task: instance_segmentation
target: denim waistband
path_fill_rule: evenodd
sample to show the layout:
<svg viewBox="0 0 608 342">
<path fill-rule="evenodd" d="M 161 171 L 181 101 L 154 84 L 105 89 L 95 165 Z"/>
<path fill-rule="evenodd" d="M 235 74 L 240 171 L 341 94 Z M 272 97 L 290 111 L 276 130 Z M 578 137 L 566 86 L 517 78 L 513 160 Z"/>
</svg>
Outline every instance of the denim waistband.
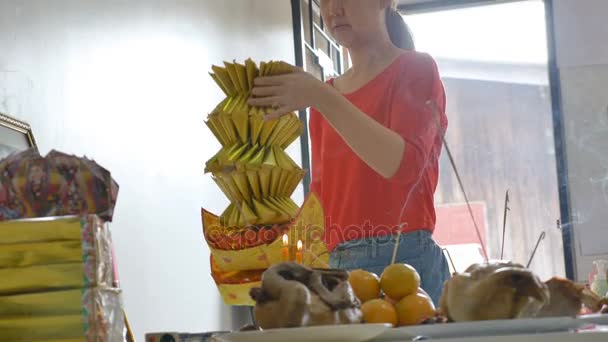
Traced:
<svg viewBox="0 0 608 342">
<path fill-rule="evenodd" d="M 343 242 L 336 246 L 334 250 L 336 252 L 344 251 L 349 249 L 358 247 L 380 245 L 390 243 L 396 243 L 398 233 L 381 236 L 370 237 L 352 240 Z M 402 233 L 399 242 L 402 243 L 407 242 L 422 246 L 432 240 L 432 232 L 428 230 L 417 230 L 412 232 Z"/>
</svg>

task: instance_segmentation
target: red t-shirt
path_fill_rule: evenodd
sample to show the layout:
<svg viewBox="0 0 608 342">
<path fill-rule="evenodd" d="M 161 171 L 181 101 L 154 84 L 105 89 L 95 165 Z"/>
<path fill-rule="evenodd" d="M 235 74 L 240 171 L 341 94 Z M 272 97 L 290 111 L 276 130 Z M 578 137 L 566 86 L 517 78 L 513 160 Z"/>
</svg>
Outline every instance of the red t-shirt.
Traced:
<svg viewBox="0 0 608 342">
<path fill-rule="evenodd" d="M 329 250 L 333 250 L 340 242 L 374 236 L 382 236 L 395 233 L 401 223 L 405 232 L 423 229 L 433 231 L 435 225 L 434 194 L 438 181 L 438 161 L 442 145 L 441 133 L 447 128 L 447 119 L 445 115 L 445 95 L 435 62 L 429 55 L 416 52 L 405 52 L 376 77 L 359 89 L 344 96 L 362 111 L 384 126 L 396 132 L 404 138 L 406 144 L 401 164 L 396 174 L 389 179 L 384 178 L 361 160 L 317 110 L 312 109 L 309 122 L 311 145 L 312 173 L 311 190 L 318 195 L 323 205 L 325 216 L 325 240 Z M 428 100 L 434 101 L 435 107 L 427 105 Z"/>
</svg>

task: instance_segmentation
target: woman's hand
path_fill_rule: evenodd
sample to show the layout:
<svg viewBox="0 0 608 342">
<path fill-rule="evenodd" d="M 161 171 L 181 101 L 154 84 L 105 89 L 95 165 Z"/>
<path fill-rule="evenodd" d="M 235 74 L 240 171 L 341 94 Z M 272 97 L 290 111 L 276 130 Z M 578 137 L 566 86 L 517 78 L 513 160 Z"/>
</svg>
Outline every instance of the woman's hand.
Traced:
<svg viewBox="0 0 608 342">
<path fill-rule="evenodd" d="M 269 120 L 275 119 L 292 112 L 304 109 L 312 106 L 315 107 L 321 99 L 327 85 L 320 81 L 310 74 L 298 69 L 298 71 L 288 74 L 273 76 L 260 77 L 255 79 L 252 91 L 252 97 L 248 100 L 249 105 L 260 107 L 270 107 L 274 110 L 265 118 Z"/>
</svg>

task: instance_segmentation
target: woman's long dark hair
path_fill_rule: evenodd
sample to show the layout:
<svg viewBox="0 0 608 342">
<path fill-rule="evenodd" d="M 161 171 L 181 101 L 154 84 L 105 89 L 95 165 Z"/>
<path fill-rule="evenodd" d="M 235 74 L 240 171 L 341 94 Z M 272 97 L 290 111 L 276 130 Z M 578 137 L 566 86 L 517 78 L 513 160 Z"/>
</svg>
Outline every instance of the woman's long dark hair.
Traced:
<svg viewBox="0 0 608 342">
<path fill-rule="evenodd" d="M 394 6 L 391 6 L 386 9 L 386 15 L 385 19 L 388 32 L 391 40 L 394 45 L 399 48 L 406 50 L 415 50 L 415 46 L 413 36 L 408 26 L 401 15 Z"/>
</svg>

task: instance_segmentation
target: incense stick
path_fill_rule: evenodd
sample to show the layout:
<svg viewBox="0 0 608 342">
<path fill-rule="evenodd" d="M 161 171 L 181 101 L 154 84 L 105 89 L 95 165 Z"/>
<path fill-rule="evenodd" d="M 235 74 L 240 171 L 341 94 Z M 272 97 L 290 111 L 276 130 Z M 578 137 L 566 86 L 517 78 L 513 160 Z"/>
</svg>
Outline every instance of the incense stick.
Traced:
<svg viewBox="0 0 608 342">
<path fill-rule="evenodd" d="M 447 143 L 445 136 L 445 132 L 441 129 L 441 125 L 439 120 L 440 116 L 438 112 L 435 102 L 430 100 L 426 102 L 426 105 L 430 107 L 436 115 L 436 123 L 441 133 L 442 142 L 448 156 L 449 160 L 457 179 L 460 188 L 464 198 L 478 238 L 480 244 L 484 255 L 485 262 L 488 262 L 488 256 L 487 251 L 485 245 L 481 236 L 480 230 L 475 219 L 471 205 L 466 192 L 464 188 L 463 182 L 461 178 L 457 168 L 452 154 Z"/>
<path fill-rule="evenodd" d="M 546 234 L 544 230 L 540 235 L 537 241 L 534 249 L 526 266 L 526 268 L 529 268 L 534 257 L 541 241 L 545 238 Z"/>
<path fill-rule="evenodd" d="M 135 339 L 132 330 L 131 326 L 127 317 L 127 315 L 125 311 L 123 309 L 124 322 L 126 331 L 126 335 L 125 338 L 127 342 L 135 342 Z"/>
<path fill-rule="evenodd" d="M 454 271 L 455 272 L 457 273 L 458 272 L 452 258 L 450 253 L 448 249 L 446 248 L 442 248 L 442 251 L 447 254 L 450 264 L 451 264 Z"/>
<path fill-rule="evenodd" d="M 395 263 L 398 249 L 401 235 L 402 231 L 403 224 L 401 224 L 397 233 L 397 235 L 395 245 L 393 251 L 391 262 L 391 265 Z"/>
<path fill-rule="evenodd" d="M 506 231 L 507 213 L 510 209 L 508 205 L 509 205 L 509 190 L 506 191 L 504 206 L 503 226 L 502 237 L 502 242 L 500 258 L 502 261 L 504 257 L 504 253 L 505 235 Z"/>
</svg>

